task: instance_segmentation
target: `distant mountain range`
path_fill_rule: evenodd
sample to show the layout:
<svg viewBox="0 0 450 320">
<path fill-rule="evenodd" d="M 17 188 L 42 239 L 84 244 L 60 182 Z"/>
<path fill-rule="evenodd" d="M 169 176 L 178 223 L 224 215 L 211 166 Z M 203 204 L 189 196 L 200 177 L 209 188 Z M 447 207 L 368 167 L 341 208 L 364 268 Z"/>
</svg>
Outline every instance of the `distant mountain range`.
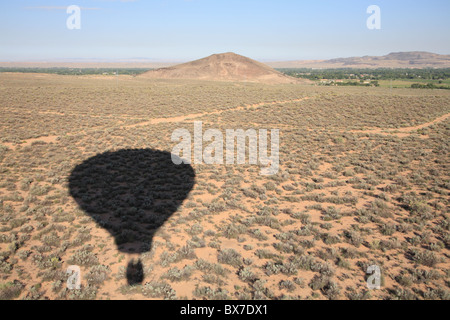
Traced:
<svg viewBox="0 0 450 320">
<path fill-rule="evenodd" d="M 48 61 L 34 61 L 0 62 L 0 67 L 9 68 L 119 68 L 117 69 L 125 68 L 129 68 L 152 69 L 172 66 L 178 63 L 173 61 L 160 62 L 155 60 L 145 59 L 138 60 L 134 59 L 130 60 L 125 59 L 110 61 L 98 59 L 75 59 L 71 60 L 67 59 L 68 60 Z"/>
<path fill-rule="evenodd" d="M 382 56 L 370 56 L 343 58 L 339 58 L 327 60 L 309 60 L 279 61 L 265 62 L 265 64 L 273 68 L 315 68 L 319 69 L 342 68 L 450 68 L 450 55 L 444 55 L 420 51 L 412 52 L 397 52 Z M 150 69 L 159 68 L 170 67 L 178 64 L 183 61 L 165 61 L 158 59 L 136 58 L 132 59 L 109 60 L 95 59 L 83 59 L 48 61 L 34 61 L 0 62 L 0 67 L 34 67 L 46 68 L 55 67 L 78 68 L 146 68 Z"/>
<path fill-rule="evenodd" d="M 341 58 L 326 60 L 303 60 L 279 62 L 268 62 L 266 64 L 274 68 L 318 68 L 322 69 L 333 68 L 450 68 L 450 55 L 443 55 L 419 51 L 413 52 L 399 52 L 393 53 L 383 56 L 369 56 L 359 57 Z"/>
</svg>

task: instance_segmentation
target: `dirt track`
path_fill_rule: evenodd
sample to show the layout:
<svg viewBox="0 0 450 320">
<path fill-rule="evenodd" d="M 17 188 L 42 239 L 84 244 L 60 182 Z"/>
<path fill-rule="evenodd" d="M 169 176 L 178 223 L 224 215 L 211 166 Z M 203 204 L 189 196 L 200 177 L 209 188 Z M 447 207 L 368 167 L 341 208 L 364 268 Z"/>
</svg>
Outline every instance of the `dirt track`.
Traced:
<svg viewBox="0 0 450 320">
<path fill-rule="evenodd" d="M 395 135 L 399 137 L 402 137 L 407 136 L 413 132 L 422 129 L 426 128 L 433 125 L 444 121 L 448 118 L 450 117 L 450 113 L 448 113 L 432 121 L 416 126 L 399 128 L 391 129 L 383 129 L 379 128 L 366 130 L 351 131 L 357 133 L 371 134 L 390 135 Z"/>
<path fill-rule="evenodd" d="M 282 101 L 268 102 L 264 102 L 256 104 L 251 104 L 234 108 L 223 110 L 208 112 L 191 114 L 174 117 L 164 118 L 155 118 L 147 121 L 129 125 L 121 126 L 120 129 L 126 129 L 155 124 L 168 123 L 173 123 L 182 122 L 187 120 L 191 120 L 205 116 L 210 115 L 222 114 L 223 112 L 244 110 L 248 108 L 258 108 L 263 106 L 284 104 L 309 100 L 312 97 L 304 97 L 304 98 Z M 378 128 L 366 130 L 359 130 L 351 131 L 355 133 L 389 135 L 394 135 L 399 137 L 403 137 L 407 136 L 413 132 L 444 121 L 450 117 L 450 112 L 432 121 L 416 126 L 392 129 L 384 129 Z M 30 145 L 36 141 L 43 141 L 48 143 L 57 141 L 58 136 L 45 136 L 41 137 L 24 140 L 21 145 L 24 146 Z M 11 143 L 2 143 L 9 148 L 15 149 L 15 145 Z"/>
</svg>

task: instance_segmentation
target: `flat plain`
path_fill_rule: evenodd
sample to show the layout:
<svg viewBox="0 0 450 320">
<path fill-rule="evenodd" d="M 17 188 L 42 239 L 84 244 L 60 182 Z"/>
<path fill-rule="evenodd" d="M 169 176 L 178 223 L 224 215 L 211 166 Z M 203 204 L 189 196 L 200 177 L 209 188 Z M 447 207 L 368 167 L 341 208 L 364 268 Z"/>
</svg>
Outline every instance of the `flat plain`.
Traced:
<svg viewBox="0 0 450 320">
<path fill-rule="evenodd" d="M 426 90 L 350 87 L 325 87 L 297 84 L 268 85 L 242 82 L 214 82 L 187 80 L 159 80 L 119 76 L 69 76 L 0 73 L 0 299 L 353 299 L 450 299 L 449 135 L 450 93 L 446 90 Z M 154 234 L 151 247 L 141 250 L 140 246 L 146 245 L 136 232 L 140 211 L 130 198 L 130 211 L 116 213 L 124 220 L 123 237 L 131 244 L 126 251 L 119 250 L 116 241 L 95 218 L 85 212 L 70 195 L 69 177 L 76 166 L 99 154 L 130 149 L 151 149 L 172 152 L 171 134 L 175 129 L 185 128 L 193 132 L 193 121 L 203 121 L 203 129 L 280 129 L 280 171 L 274 176 L 261 176 L 257 165 L 191 165 L 195 171 L 195 183 L 187 198 Z M 128 285 L 126 271 L 127 263 L 140 255 L 144 272 L 142 284 Z M 81 266 L 82 289 L 68 290 L 66 269 L 71 265 Z M 369 291 L 367 268 L 374 264 L 381 269 L 381 289 Z M 117 195 L 111 194 L 96 200 L 112 203 Z"/>
</svg>

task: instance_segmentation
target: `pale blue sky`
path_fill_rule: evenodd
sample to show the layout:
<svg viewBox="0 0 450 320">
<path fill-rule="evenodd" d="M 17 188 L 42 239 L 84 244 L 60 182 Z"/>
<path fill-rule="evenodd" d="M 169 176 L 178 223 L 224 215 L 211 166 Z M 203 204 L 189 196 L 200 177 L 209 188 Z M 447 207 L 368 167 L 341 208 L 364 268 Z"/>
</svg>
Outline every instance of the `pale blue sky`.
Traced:
<svg viewBox="0 0 450 320">
<path fill-rule="evenodd" d="M 450 0 L 341 0 L 134 0 L 72 0 L 66 1 L 36 0 L 16 0 L 11 1 L 0 1 L 0 61 L 72 59 L 117 59 L 144 58 L 166 60 L 188 60 L 202 57 L 215 53 L 231 51 L 261 60 L 323 59 L 341 57 L 369 55 L 381 55 L 397 51 L 427 51 L 450 55 Z M 66 26 L 68 15 L 64 8 L 75 3 L 83 8 L 81 15 L 81 30 L 68 30 Z M 381 8 L 382 30 L 367 30 L 367 7 L 373 3 Z"/>
</svg>

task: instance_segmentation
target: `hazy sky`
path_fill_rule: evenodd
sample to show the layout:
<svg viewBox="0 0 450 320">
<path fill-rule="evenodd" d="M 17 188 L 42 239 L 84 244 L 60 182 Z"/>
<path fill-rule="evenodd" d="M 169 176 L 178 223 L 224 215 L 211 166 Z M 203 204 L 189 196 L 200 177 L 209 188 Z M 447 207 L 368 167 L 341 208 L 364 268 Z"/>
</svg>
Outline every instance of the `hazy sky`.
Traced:
<svg viewBox="0 0 450 320">
<path fill-rule="evenodd" d="M 216 53 L 231 51 L 264 61 L 273 60 L 318 59 L 368 55 L 381 55 L 398 51 L 427 51 L 450 55 L 450 0 L 444 0 L 224 0 L 72 0 L 68 1 L 34 0 L 1 0 L 0 5 L 0 61 L 75 59 L 116 59 L 145 58 L 165 60 L 188 60 Z M 81 30 L 69 30 L 66 25 L 67 18 L 66 7 L 74 4 L 81 7 Z M 369 5 L 378 5 L 381 9 L 381 30 L 369 30 L 365 23 L 370 15 L 366 12 Z"/>
</svg>

